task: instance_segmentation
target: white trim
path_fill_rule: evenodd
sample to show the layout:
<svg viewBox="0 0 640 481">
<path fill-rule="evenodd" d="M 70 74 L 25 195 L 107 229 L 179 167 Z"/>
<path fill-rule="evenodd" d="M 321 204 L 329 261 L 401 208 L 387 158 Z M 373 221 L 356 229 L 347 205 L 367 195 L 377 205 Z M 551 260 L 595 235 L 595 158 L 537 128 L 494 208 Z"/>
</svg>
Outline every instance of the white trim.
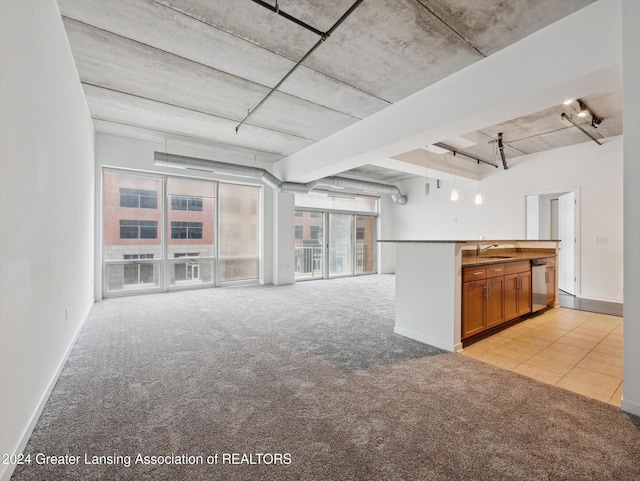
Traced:
<svg viewBox="0 0 640 481">
<path fill-rule="evenodd" d="M 421 333 L 415 332 L 405 328 L 399 327 L 394 327 L 394 333 L 398 334 L 411 339 L 451 352 L 455 352 L 461 349 L 461 344 L 460 346 L 442 341 L 431 337 L 425 336 Z"/>
<path fill-rule="evenodd" d="M 623 397 L 620 404 L 620 409 L 625 412 L 638 416 L 640 416 L 640 403 L 638 403 L 631 401 L 625 401 L 623 395 Z"/>
<path fill-rule="evenodd" d="M 581 282 L 581 263 L 582 259 L 581 246 L 582 242 L 581 221 L 581 190 L 580 186 L 573 186 L 575 187 L 557 188 L 539 191 L 527 192 L 524 193 L 524 238 L 527 238 L 527 196 L 532 195 L 544 195 L 568 193 L 573 192 L 575 196 L 574 234 L 575 238 L 574 263 L 574 273 L 575 277 L 574 286 L 576 297 L 582 297 Z"/>
<path fill-rule="evenodd" d="M 13 451 L 14 454 L 22 453 L 26 446 L 56 384 L 65 366 L 69 356 L 86 322 L 93 307 L 93 303 L 86 312 L 66 350 L 64 355 L 57 368 L 46 390 L 43 394 L 33 414 L 29 423 L 23 433 L 17 445 Z M 16 467 L 15 463 L 0 466 L 0 481 L 9 481 Z"/>
</svg>

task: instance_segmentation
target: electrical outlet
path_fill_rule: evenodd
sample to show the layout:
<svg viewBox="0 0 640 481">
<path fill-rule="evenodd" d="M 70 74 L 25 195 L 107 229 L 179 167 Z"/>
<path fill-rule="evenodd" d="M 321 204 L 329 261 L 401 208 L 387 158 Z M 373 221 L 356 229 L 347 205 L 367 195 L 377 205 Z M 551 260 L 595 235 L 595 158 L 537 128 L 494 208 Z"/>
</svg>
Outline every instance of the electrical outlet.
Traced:
<svg viewBox="0 0 640 481">
<path fill-rule="evenodd" d="M 604 236 L 598 236 L 595 241 L 597 242 L 595 243 L 608 243 L 608 237 Z"/>
</svg>

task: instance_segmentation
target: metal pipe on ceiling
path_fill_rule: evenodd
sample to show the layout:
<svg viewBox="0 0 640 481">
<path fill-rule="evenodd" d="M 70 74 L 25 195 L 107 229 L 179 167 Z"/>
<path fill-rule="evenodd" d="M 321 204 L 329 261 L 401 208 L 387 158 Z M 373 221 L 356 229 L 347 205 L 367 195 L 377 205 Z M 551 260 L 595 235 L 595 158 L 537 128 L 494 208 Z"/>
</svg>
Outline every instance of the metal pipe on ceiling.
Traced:
<svg viewBox="0 0 640 481">
<path fill-rule="evenodd" d="M 314 45 L 293 67 L 270 91 L 253 109 L 249 111 L 245 117 L 235 128 L 236 133 L 238 133 L 239 129 L 273 94 L 300 65 L 336 30 L 357 7 L 361 4 L 363 0 L 357 0 L 328 31 L 323 33 L 321 31 L 321 37 Z"/>
<path fill-rule="evenodd" d="M 504 151 L 503 137 L 503 133 L 501 131 L 499 134 L 498 132 L 498 137 L 497 141 L 498 147 L 502 161 L 503 166 L 504 170 L 508 169 L 507 165 L 506 158 Z"/>
<path fill-rule="evenodd" d="M 400 205 L 407 204 L 407 196 L 402 194 L 399 188 L 393 185 L 350 179 L 334 176 L 322 178 L 305 184 L 289 182 L 283 182 L 265 169 L 197 158 L 155 151 L 154 156 L 154 165 L 158 166 L 207 172 L 250 179 L 258 180 L 278 192 L 298 194 L 307 194 L 317 187 L 331 188 L 384 195 L 390 195 L 393 201 Z"/>
<path fill-rule="evenodd" d="M 603 144 L 595 137 L 581 126 L 577 123 L 570 117 L 563 112 L 561 114 L 561 118 L 567 120 L 591 139 L 599 145 Z"/>
<path fill-rule="evenodd" d="M 447 145 L 442 143 L 434 143 L 433 145 L 449 151 L 455 155 L 461 155 L 469 158 L 479 163 L 484 163 L 493 167 L 498 168 L 498 165 L 491 162 L 469 154 L 463 152 Z"/>
<path fill-rule="evenodd" d="M 275 6 L 272 5 L 262 0 L 253 0 L 253 2 L 264 7 L 290 21 L 320 36 L 324 36 L 324 32 L 321 31 L 301 20 L 285 12 L 279 8 L 277 1 Z"/>
</svg>

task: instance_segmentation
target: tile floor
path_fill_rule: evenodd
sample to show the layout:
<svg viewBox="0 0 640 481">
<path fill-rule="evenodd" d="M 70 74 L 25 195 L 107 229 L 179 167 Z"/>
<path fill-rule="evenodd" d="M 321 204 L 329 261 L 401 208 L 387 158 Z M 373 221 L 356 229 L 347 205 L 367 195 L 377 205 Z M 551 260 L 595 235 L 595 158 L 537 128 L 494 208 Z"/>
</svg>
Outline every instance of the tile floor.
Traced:
<svg viewBox="0 0 640 481">
<path fill-rule="evenodd" d="M 619 406 L 622 394 L 622 317 L 557 307 L 533 317 L 463 349 L 462 354 L 595 399 Z"/>
</svg>

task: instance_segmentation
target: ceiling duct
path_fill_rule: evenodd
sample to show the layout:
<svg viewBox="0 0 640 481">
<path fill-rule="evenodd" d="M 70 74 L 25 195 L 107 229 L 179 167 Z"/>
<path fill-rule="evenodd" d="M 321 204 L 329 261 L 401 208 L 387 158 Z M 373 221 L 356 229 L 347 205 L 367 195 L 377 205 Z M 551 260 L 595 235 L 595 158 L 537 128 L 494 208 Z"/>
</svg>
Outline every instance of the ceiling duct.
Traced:
<svg viewBox="0 0 640 481">
<path fill-rule="evenodd" d="M 155 151 L 154 156 L 154 165 L 165 167 L 200 171 L 257 180 L 277 191 L 282 193 L 305 194 L 318 187 L 331 188 L 383 195 L 390 195 L 393 201 L 398 204 L 403 205 L 407 203 L 407 197 L 394 185 L 382 184 L 333 176 L 319 179 L 305 184 L 288 182 L 283 182 L 265 169 L 190 157 Z"/>
</svg>

